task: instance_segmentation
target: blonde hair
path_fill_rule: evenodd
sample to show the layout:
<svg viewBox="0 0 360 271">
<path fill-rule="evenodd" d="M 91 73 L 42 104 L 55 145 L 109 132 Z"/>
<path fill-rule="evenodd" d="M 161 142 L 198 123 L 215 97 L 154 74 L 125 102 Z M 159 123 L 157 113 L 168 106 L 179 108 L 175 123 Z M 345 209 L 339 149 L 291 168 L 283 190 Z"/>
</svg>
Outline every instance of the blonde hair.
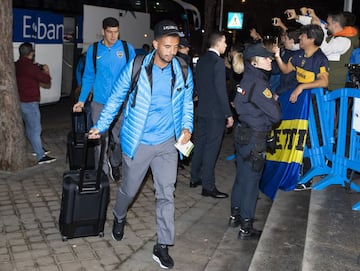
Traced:
<svg viewBox="0 0 360 271">
<path fill-rule="evenodd" d="M 232 66 L 233 69 L 235 73 L 240 74 L 244 72 L 244 63 L 243 54 L 240 52 L 236 52 L 233 57 Z"/>
</svg>

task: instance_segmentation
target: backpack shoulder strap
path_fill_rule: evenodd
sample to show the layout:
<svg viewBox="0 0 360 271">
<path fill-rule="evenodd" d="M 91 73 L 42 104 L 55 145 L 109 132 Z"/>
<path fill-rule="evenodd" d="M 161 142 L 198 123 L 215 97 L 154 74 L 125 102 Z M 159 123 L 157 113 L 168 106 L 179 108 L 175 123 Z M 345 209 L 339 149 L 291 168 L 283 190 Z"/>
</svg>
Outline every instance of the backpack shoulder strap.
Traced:
<svg viewBox="0 0 360 271">
<path fill-rule="evenodd" d="M 92 54 L 93 59 L 94 71 L 96 75 L 96 60 L 97 56 L 98 42 L 94 42 L 93 45 L 93 56 Z"/>
<path fill-rule="evenodd" d="M 128 63 L 129 59 L 129 50 L 127 42 L 123 40 L 121 40 L 122 44 L 124 48 L 126 59 L 126 63 Z"/>
<path fill-rule="evenodd" d="M 133 101 L 131 105 L 133 107 L 135 106 L 136 100 L 137 90 L 136 85 L 140 75 L 141 67 L 142 64 L 145 57 L 145 55 L 136 55 L 136 57 L 134 58 L 131 76 L 131 82 L 129 91 L 127 95 L 127 100 L 129 96 L 134 90 L 136 88 Z"/>
<path fill-rule="evenodd" d="M 111 125 L 113 125 L 122 114 L 122 112 L 128 102 L 130 94 L 134 91 L 137 82 L 140 74 L 141 68 L 142 63 L 145 57 L 145 55 L 136 55 L 134 59 L 132 69 L 131 76 L 131 80 L 130 87 L 123 103 L 117 115 Z M 133 101 L 130 107 L 134 107 L 136 102 L 137 88 L 136 88 Z"/>
<path fill-rule="evenodd" d="M 130 91 L 130 92 L 133 91 L 134 88 L 139 78 L 141 66 L 145 57 L 145 55 L 136 55 L 136 57 L 134 59 L 132 70 L 131 78 Z"/>
<path fill-rule="evenodd" d="M 188 87 L 186 83 L 187 82 L 188 72 L 188 65 L 184 59 L 180 57 L 177 56 L 175 57 L 180 64 L 183 78 L 186 89 Z"/>
</svg>

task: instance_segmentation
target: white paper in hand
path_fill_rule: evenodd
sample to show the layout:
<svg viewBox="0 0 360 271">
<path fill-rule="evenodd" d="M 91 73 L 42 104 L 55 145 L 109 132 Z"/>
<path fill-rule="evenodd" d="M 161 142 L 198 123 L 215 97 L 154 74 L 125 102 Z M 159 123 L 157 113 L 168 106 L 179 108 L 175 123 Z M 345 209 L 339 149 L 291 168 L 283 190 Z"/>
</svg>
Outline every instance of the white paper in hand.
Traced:
<svg viewBox="0 0 360 271">
<path fill-rule="evenodd" d="M 175 147 L 186 157 L 188 157 L 189 156 L 191 152 L 194 147 L 194 145 L 190 140 L 186 143 L 185 144 L 181 144 L 179 143 L 182 139 L 184 135 L 182 134 L 179 139 L 178 142 L 175 143 Z"/>
</svg>

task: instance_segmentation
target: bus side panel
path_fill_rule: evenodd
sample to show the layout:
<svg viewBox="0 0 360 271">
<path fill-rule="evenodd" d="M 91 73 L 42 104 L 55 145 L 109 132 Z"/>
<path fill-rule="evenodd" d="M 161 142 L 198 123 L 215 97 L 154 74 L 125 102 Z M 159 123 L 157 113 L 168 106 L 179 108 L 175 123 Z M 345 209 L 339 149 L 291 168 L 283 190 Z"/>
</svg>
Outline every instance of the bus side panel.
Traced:
<svg viewBox="0 0 360 271">
<path fill-rule="evenodd" d="M 88 5 L 84 5 L 83 37 L 84 47 L 84 51 L 95 41 L 102 39 L 101 31 L 103 19 L 110 16 L 118 19 L 120 24 L 119 31 L 120 29 L 120 39 L 125 40 L 133 45 L 134 48 L 141 48 L 144 43 L 151 45 L 153 38 L 153 31 L 150 27 L 150 14 L 139 12 L 133 12 L 117 9 L 94 6 Z"/>
</svg>

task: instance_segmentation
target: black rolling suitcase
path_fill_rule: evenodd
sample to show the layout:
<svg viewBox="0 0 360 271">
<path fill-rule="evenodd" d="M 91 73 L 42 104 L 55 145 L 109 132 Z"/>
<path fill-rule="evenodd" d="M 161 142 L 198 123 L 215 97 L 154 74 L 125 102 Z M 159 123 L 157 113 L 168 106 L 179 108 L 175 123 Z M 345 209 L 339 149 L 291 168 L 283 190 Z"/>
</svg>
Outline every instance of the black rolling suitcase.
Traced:
<svg viewBox="0 0 360 271">
<path fill-rule="evenodd" d="M 76 140 L 77 135 L 71 131 L 70 130 L 67 136 L 67 159 L 69 163 L 69 169 L 72 170 L 80 169 L 81 166 L 82 156 L 84 148 L 84 142 L 82 141 L 80 142 Z M 97 145 L 89 141 L 88 148 L 88 153 L 86 165 L 86 169 L 95 169 L 95 145 Z"/>
<path fill-rule="evenodd" d="M 101 151 L 99 165 L 98 169 L 84 169 L 86 163 L 88 139 L 85 136 L 84 147 L 84 152 L 81 169 L 68 171 L 63 174 L 63 184 L 61 205 L 59 219 L 59 226 L 63 241 L 73 238 L 91 236 L 104 236 L 104 226 L 106 219 L 106 215 L 110 194 L 108 178 L 102 169 L 102 164 L 104 158 L 105 140 L 102 136 L 101 143 Z"/>
<path fill-rule="evenodd" d="M 67 158 L 69 165 L 70 170 L 80 169 L 82 159 L 83 155 L 85 133 L 87 133 L 92 125 L 91 118 L 87 111 L 85 110 L 82 112 L 72 112 L 71 116 L 72 120 L 72 130 L 68 132 L 67 139 Z M 95 149 L 94 143 L 90 142 L 88 144 L 89 149 L 88 150 L 88 154 L 86 164 L 86 169 L 95 169 Z"/>
</svg>

